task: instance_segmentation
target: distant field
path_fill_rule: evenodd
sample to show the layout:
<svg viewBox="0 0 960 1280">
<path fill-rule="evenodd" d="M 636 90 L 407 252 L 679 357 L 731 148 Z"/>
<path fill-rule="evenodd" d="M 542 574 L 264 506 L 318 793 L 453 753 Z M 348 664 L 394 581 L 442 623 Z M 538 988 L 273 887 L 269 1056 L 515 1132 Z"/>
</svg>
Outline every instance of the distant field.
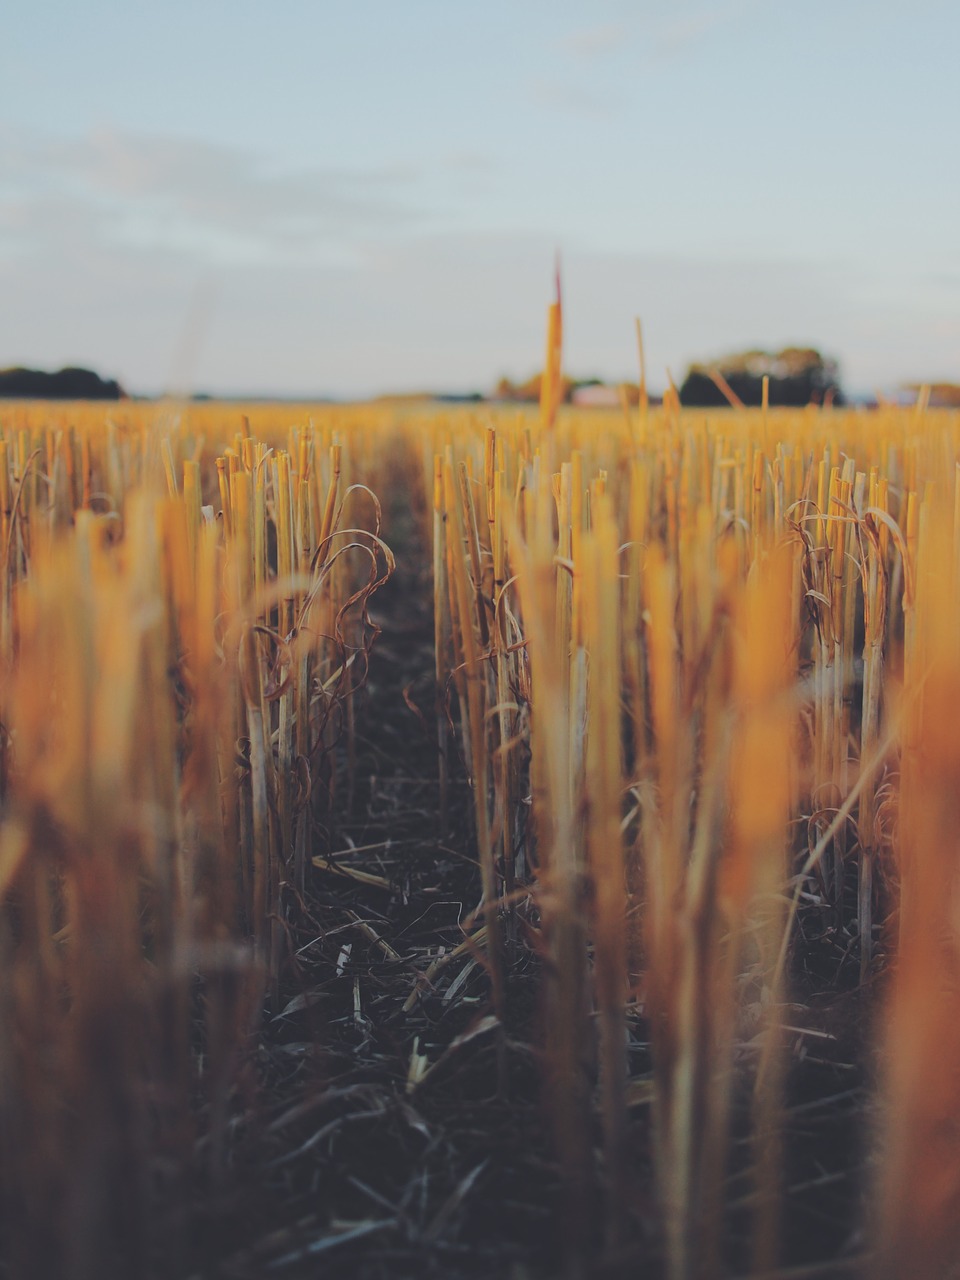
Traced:
<svg viewBox="0 0 960 1280">
<path fill-rule="evenodd" d="M 326 1262 L 348 1276 L 697 1276 L 853 1275 L 928 1280 L 960 1274 L 960 412 L 928 409 L 683 411 L 669 393 L 663 408 L 608 411 L 387 403 L 353 406 L 0 403 L 0 532 L 5 558 L 0 601 L 0 1233 L 9 1276 L 308 1275 Z"/>
</svg>

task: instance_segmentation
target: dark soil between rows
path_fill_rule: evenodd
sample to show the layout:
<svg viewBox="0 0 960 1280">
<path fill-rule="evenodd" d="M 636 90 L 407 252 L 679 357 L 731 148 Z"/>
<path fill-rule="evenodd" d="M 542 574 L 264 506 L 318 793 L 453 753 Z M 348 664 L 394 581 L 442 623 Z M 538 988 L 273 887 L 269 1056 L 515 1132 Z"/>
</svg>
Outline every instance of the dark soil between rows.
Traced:
<svg viewBox="0 0 960 1280">
<path fill-rule="evenodd" d="M 461 944 L 481 895 L 469 817 L 471 798 L 462 770 L 453 760 L 446 825 L 440 826 L 437 749 L 431 723 L 434 708 L 430 552 L 424 544 L 415 461 L 398 453 L 383 534 L 397 555 L 397 572 L 373 599 L 372 616 L 382 629 L 356 709 L 356 757 L 338 778 L 338 820 L 328 838 L 335 865 L 382 878 L 384 887 L 360 883 L 349 876 L 316 871 L 289 933 L 292 956 L 277 1009 L 266 1016 L 249 1066 L 249 1093 L 238 1105 L 227 1189 L 202 1188 L 187 1212 L 188 1274 L 237 1278 L 332 1275 L 360 1280 L 554 1276 L 565 1272 L 561 1182 L 553 1156 L 540 1082 L 538 964 L 532 951 L 517 943 L 508 981 L 505 1069 L 500 1089 L 482 956 L 459 955 L 425 984 L 424 973 L 438 955 Z M 856 993 L 847 939 L 826 934 L 806 941 L 807 962 L 797 969 L 787 1068 L 782 1264 L 789 1275 L 848 1276 L 865 1247 L 859 1231 L 870 1130 L 870 1079 L 864 1052 L 869 999 Z M 651 1168 L 649 1106 L 630 1111 L 632 1238 L 617 1257 L 587 1261 L 585 1271 L 594 1276 L 661 1275 Z M 746 1267 L 749 1219 L 746 1143 L 736 1143 L 729 1191 L 731 1275 Z M 631 1021 L 631 1071 L 638 1077 L 650 1068 L 643 1019 Z M 408 1080 L 414 1055 L 425 1055 L 431 1070 L 416 1088 Z M 733 1122 L 746 1123 L 746 1093 Z"/>
</svg>

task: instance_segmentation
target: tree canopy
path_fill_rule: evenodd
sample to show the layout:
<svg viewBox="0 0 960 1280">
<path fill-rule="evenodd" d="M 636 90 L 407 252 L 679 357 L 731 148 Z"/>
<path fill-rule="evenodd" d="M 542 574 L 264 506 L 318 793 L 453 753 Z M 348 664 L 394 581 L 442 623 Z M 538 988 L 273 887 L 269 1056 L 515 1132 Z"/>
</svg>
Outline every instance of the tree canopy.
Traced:
<svg viewBox="0 0 960 1280">
<path fill-rule="evenodd" d="M 837 361 L 825 357 L 813 347 L 787 347 L 777 352 L 754 349 L 720 358 L 712 362 L 691 364 L 680 390 L 681 404 L 693 407 L 721 407 L 737 400 L 748 406 L 761 405 L 763 377 L 769 377 L 769 401 L 771 405 L 804 406 L 810 403 L 842 403 L 842 398 Z"/>
<path fill-rule="evenodd" d="M 21 367 L 0 370 L 0 398 L 28 398 L 76 400 L 116 400 L 125 396 L 123 389 L 116 380 L 105 380 L 91 370 L 77 367 L 65 367 L 54 373 Z"/>
</svg>

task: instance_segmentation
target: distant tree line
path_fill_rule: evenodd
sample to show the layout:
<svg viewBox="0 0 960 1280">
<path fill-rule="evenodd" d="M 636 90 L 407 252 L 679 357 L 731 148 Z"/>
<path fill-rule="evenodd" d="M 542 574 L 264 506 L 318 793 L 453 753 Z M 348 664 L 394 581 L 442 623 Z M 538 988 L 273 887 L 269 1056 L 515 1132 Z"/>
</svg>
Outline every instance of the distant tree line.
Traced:
<svg viewBox="0 0 960 1280">
<path fill-rule="evenodd" d="M 751 350 L 726 357 L 708 364 L 700 363 L 691 365 L 680 389 L 681 404 L 691 407 L 721 407 L 739 401 L 746 406 L 759 406 L 762 401 L 763 378 L 769 377 L 769 404 L 780 406 L 804 406 L 810 404 L 841 404 L 843 400 L 837 362 L 823 357 L 816 348 L 788 347 L 776 352 Z"/>
<path fill-rule="evenodd" d="M 773 406 L 805 406 L 811 403 L 828 405 L 844 403 L 837 362 L 823 356 L 816 348 L 791 346 L 775 352 L 754 349 L 721 358 L 709 363 L 694 363 L 689 367 L 679 392 L 684 407 L 721 407 L 729 405 L 759 406 L 762 402 L 763 378 L 769 377 L 769 403 Z M 520 383 L 502 376 L 492 394 L 497 400 L 530 403 L 539 401 L 542 374 L 537 373 Z M 578 390 L 602 385 L 597 378 L 579 379 L 564 377 L 561 384 L 563 402 L 569 403 Z M 627 382 L 622 386 L 628 403 L 636 405 L 639 400 L 639 386 Z"/>
<path fill-rule="evenodd" d="M 77 367 L 66 367 L 54 372 L 49 372 L 21 367 L 0 370 L 0 398 L 33 398 L 71 400 L 117 400 L 125 397 L 126 393 L 116 380 L 105 380 L 91 370 Z"/>
<path fill-rule="evenodd" d="M 523 382 L 516 383 L 506 377 L 501 377 L 493 390 L 493 398 L 497 400 L 525 403 L 534 403 L 539 402 L 542 374 L 538 372 Z M 598 378 L 575 379 L 564 375 L 561 380 L 561 403 L 570 403 L 574 393 L 581 389 L 606 385 Z M 639 386 L 633 383 L 619 383 L 615 386 L 624 388 L 628 403 L 635 405 L 639 402 Z"/>
</svg>

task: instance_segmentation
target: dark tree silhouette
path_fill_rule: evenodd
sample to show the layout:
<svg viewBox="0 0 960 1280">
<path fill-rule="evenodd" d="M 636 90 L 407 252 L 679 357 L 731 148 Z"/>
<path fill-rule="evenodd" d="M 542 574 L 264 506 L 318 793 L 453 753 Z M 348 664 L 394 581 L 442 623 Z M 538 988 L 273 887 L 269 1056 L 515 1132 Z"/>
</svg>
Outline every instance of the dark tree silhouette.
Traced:
<svg viewBox="0 0 960 1280">
<path fill-rule="evenodd" d="M 116 380 L 104 380 L 96 373 L 87 369 L 75 367 L 65 367 L 54 373 L 20 367 L 0 370 L 0 398 L 35 398 L 69 400 L 115 400 L 125 397 L 125 392 Z"/>
<path fill-rule="evenodd" d="M 721 385 L 724 381 L 731 392 L 746 406 L 759 406 L 762 401 L 763 376 L 769 376 L 769 404 L 783 406 L 804 406 L 810 403 L 843 403 L 837 361 L 825 358 L 814 348 L 789 347 L 775 353 L 753 350 L 726 357 L 709 364 L 692 364 L 680 389 L 681 404 L 691 407 L 720 407 L 729 404 L 729 399 Z"/>
</svg>

